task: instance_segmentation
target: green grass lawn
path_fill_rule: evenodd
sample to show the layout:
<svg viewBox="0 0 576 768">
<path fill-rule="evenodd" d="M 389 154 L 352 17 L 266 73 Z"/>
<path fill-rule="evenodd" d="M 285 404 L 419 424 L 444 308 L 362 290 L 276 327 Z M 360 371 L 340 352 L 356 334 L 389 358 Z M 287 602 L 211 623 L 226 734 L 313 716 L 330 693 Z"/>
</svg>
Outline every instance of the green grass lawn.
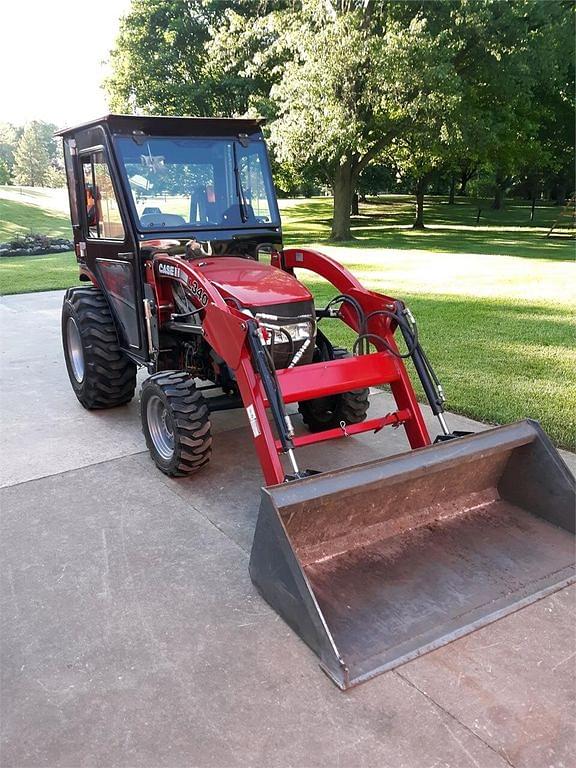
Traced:
<svg viewBox="0 0 576 768">
<path fill-rule="evenodd" d="M 327 245 L 331 200 L 287 201 L 289 208 L 284 214 L 286 241 L 292 245 L 314 244 L 347 266 L 368 288 L 406 300 L 418 320 L 421 340 L 445 387 L 449 409 L 489 423 L 505 423 L 524 417 L 537 418 L 558 445 L 574 450 L 576 443 L 576 273 L 574 241 L 566 238 L 547 239 L 545 235 L 559 211 L 552 206 L 536 210 L 534 225 L 529 224 L 529 205 L 510 202 L 504 212 L 491 211 L 485 203 L 479 226 L 475 225 L 477 207 L 461 200 L 454 207 L 434 198 L 427 204 L 428 230 L 419 233 L 410 229 L 414 205 L 405 198 L 388 198 L 360 208 L 362 215 L 353 219 L 354 242 Z M 320 305 L 336 293 L 330 286 L 303 271 L 301 275 L 313 291 Z M 339 322 L 322 321 L 335 343 L 350 347 L 354 337 Z"/>
<path fill-rule="evenodd" d="M 492 212 L 485 203 L 479 225 L 475 225 L 477 205 L 461 200 L 454 206 L 430 197 L 426 209 L 429 229 L 417 233 L 410 229 L 414 206 L 407 197 L 387 197 L 361 207 L 361 215 L 353 221 L 354 241 L 336 246 L 327 244 L 331 206 L 330 199 L 290 200 L 281 202 L 286 244 L 292 245 L 315 244 L 351 269 L 367 287 L 405 299 L 418 319 L 421 339 L 444 384 L 449 409 L 490 423 L 504 423 L 524 417 L 538 418 L 556 443 L 573 450 L 576 446 L 576 288 L 573 240 L 558 238 L 546 239 L 544 235 L 559 212 L 552 206 L 537 209 L 534 224 L 529 223 L 529 205 L 510 202 L 504 212 Z M 63 288 L 78 282 L 73 253 L 42 257 L 5 259 L 0 262 L 0 293 L 6 293 Z M 334 289 L 305 272 L 302 277 L 314 291 L 319 306 L 335 294 Z M 323 321 L 323 326 L 336 343 L 350 346 L 353 336 L 335 321 Z M 48 227 L 53 211 L 41 222 Z M 54 218 L 63 226 L 67 218 Z"/>
<path fill-rule="evenodd" d="M 78 284 L 78 271 L 74 252 L 66 252 L 62 253 L 36 256 L 5 258 L 0 259 L 0 295 L 5 295 L 61 289 Z"/>
<path fill-rule="evenodd" d="M 0 242 L 6 242 L 20 235 L 24 235 L 31 232 L 48 235 L 54 237 L 61 237 L 72 238 L 72 232 L 69 217 L 67 213 L 42 208 L 36 205 L 11 199 L 0 198 Z"/>
</svg>

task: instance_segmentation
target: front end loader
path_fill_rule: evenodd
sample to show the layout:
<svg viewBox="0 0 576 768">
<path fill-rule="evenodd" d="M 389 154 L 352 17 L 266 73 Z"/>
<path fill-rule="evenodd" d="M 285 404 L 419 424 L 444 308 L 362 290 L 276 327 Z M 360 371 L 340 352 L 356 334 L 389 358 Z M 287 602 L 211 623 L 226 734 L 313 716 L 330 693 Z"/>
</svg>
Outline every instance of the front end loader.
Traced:
<svg viewBox="0 0 576 768">
<path fill-rule="evenodd" d="M 326 255 L 310 248 L 283 248 L 280 219 L 260 120 L 138 117 L 112 115 L 62 132 L 72 220 L 81 285 L 66 292 L 62 316 L 63 347 L 70 381 L 80 403 L 89 410 L 125 405 L 134 396 L 137 366 L 147 368 L 140 399 L 143 433 L 155 465 L 170 477 L 191 477 L 211 460 L 211 412 L 243 407 L 264 478 L 249 571 L 260 594 L 319 656 L 322 668 L 343 690 L 526 605 L 575 580 L 574 535 L 575 483 L 562 458 L 537 423 L 528 420 L 474 434 L 452 433 L 444 417 L 444 392 L 422 346 L 413 315 L 401 300 L 365 289 L 349 271 Z M 381 431 L 387 427 L 403 427 L 412 451 L 339 470 L 301 466 L 299 447 Z M 409 360 L 442 431 L 433 445 L 405 364 Z M 316 306 L 310 290 L 298 279 L 301 270 L 329 282 L 335 294 L 325 306 Z M 369 415 L 369 388 L 388 386 L 396 405 L 389 414 Z M 335 321 L 346 324 L 355 338 L 350 351 L 333 346 L 328 329 Z M 307 431 L 294 429 L 300 417 Z"/>
</svg>

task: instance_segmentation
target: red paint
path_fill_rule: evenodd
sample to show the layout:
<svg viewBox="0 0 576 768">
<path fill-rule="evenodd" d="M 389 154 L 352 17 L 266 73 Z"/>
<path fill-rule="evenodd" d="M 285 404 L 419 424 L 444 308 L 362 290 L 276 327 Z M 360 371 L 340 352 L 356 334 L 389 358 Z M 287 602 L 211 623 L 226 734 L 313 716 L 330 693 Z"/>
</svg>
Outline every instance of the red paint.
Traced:
<svg viewBox="0 0 576 768">
<path fill-rule="evenodd" d="M 311 294 L 301 283 L 289 274 L 270 265 L 239 257 L 218 257 L 216 258 L 197 259 L 189 263 L 215 286 L 223 297 L 234 297 L 243 305 L 253 307 L 263 306 L 312 300 Z"/>
<path fill-rule="evenodd" d="M 411 413 L 407 410 L 393 412 L 382 417 L 355 424 L 347 425 L 345 429 L 339 428 L 330 429 L 320 432 L 294 437 L 293 442 L 295 447 L 300 447 L 318 442 L 350 436 L 370 431 L 376 432 L 380 431 L 383 427 L 388 425 L 397 426 L 407 421 L 411 418 Z M 279 440 L 275 441 L 277 450 L 281 450 L 281 444 Z"/>
<path fill-rule="evenodd" d="M 277 376 L 285 403 L 290 403 L 302 400 L 316 398 L 396 381 L 400 378 L 400 366 L 394 357 L 387 353 L 376 353 L 368 355 L 311 364 L 278 371 Z"/>
<path fill-rule="evenodd" d="M 335 288 L 335 293 L 348 293 L 358 301 L 366 314 L 389 307 L 393 299 L 365 289 L 345 268 L 320 252 L 306 249 L 290 249 L 273 257 L 273 266 L 235 257 L 206 258 L 190 261 L 161 254 L 146 263 L 146 281 L 155 286 L 159 308 L 160 325 L 169 318 L 171 303 L 170 279 L 177 279 L 195 290 L 200 287 L 207 295 L 203 324 L 207 341 L 234 369 L 244 407 L 253 406 L 258 427 L 254 432 L 254 443 L 266 482 L 269 486 L 284 481 L 285 472 L 280 457 L 281 447 L 266 413 L 268 405 L 259 376 L 255 372 L 245 336 L 243 317 L 226 299 L 235 298 L 245 305 L 254 307 L 309 300 L 312 294 L 290 274 L 293 268 L 307 269 L 327 279 Z M 412 449 L 429 445 L 431 441 L 417 400 L 403 361 L 391 354 L 384 344 L 376 341 L 377 353 L 283 370 L 277 373 L 283 400 L 288 403 L 340 393 L 361 387 L 390 384 L 398 411 L 383 417 L 346 427 L 348 435 L 371 430 L 376 431 L 389 424 L 403 424 Z M 370 321 L 369 330 L 383 337 L 394 350 L 394 326 L 387 317 L 377 316 Z M 336 429 L 295 438 L 294 447 L 343 436 L 343 431 Z M 340 317 L 354 330 L 358 331 L 356 313 L 343 305 Z M 160 271 L 160 263 L 179 269 L 178 277 L 169 277 L 166 269 Z"/>
</svg>

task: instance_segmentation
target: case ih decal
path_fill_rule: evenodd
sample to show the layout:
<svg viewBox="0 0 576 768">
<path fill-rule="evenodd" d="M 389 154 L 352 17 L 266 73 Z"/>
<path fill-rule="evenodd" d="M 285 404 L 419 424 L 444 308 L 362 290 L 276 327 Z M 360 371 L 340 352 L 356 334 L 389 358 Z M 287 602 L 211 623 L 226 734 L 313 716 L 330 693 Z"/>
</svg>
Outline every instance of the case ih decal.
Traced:
<svg viewBox="0 0 576 768">
<path fill-rule="evenodd" d="M 202 307 L 206 307 L 209 302 L 209 296 L 204 289 L 200 286 L 196 280 L 191 280 L 185 271 L 181 270 L 178 266 L 160 261 L 158 264 L 158 273 L 163 276 L 177 280 L 187 286 L 193 296 L 197 298 Z"/>
</svg>

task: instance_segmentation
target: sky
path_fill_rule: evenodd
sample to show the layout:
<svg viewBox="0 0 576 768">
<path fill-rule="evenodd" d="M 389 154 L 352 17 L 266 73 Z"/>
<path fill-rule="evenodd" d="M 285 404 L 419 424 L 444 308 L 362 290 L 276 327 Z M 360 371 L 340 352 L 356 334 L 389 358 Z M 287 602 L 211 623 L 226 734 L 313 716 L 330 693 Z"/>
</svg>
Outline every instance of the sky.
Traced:
<svg viewBox="0 0 576 768">
<path fill-rule="evenodd" d="M 108 70 L 103 63 L 108 57 L 118 31 L 119 18 L 129 9 L 130 0 L 99 0 L 89 3 L 83 3 L 76 0 L 14 0 L 0 3 L 0 121 L 21 125 L 35 119 L 55 123 L 59 128 L 83 122 L 106 113 L 108 108 L 105 94 L 100 85 Z"/>
</svg>

